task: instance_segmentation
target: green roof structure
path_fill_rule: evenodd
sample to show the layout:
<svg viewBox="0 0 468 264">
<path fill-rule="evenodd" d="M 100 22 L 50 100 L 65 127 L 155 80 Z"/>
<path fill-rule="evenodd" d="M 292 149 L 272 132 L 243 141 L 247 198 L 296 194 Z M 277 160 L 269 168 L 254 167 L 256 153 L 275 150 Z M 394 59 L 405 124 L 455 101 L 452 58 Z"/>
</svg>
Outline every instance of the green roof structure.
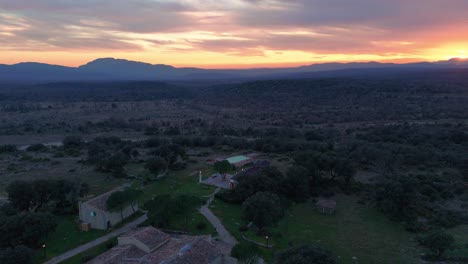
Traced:
<svg viewBox="0 0 468 264">
<path fill-rule="evenodd" d="M 234 165 L 236 164 L 250 160 L 251 160 L 251 158 L 243 155 L 237 155 L 239 156 L 234 156 L 226 159 L 229 163 Z"/>
</svg>

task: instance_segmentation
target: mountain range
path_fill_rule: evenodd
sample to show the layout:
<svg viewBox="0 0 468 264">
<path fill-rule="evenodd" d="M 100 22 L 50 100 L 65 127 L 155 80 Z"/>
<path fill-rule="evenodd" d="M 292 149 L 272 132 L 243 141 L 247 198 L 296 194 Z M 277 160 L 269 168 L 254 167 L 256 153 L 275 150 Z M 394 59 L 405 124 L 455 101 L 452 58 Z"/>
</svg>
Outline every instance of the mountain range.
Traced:
<svg viewBox="0 0 468 264">
<path fill-rule="evenodd" d="M 339 63 L 326 63 L 288 68 L 264 68 L 242 69 L 212 69 L 190 68 L 178 68 L 168 65 L 147 63 L 110 58 L 100 58 L 78 67 L 70 67 L 31 62 L 27 62 L 10 65 L 0 65 L 0 81 L 9 82 L 40 82 L 63 81 L 128 81 L 143 80 L 147 81 L 178 80 L 182 81 L 195 80 L 220 80 L 296 78 L 337 77 L 364 76 L 379 76 L 391 74 L 414 73 L 422 73 L 435 70 L 452 69 L 468 69 L 468 59 L 454 58 L 446 61 L 399 64 L 391 63 L 367 62 Z"/>
</svg>

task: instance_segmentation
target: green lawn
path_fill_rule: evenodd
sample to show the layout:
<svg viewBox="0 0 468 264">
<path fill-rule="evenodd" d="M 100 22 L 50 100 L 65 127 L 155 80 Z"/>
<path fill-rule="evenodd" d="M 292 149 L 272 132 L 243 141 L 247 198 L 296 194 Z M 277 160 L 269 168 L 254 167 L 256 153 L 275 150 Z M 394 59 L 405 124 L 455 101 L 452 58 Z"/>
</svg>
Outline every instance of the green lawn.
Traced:
<svg viewBox="0 0 468 264">
<path fill-rule="evenodd" d="M 288 247 L 288 242 L 295 245 L 306 243 L 320 245 L 331 251 L 340 259 L 340 263 L 352 263 L 352 257 L 357 257 L 359 263 L 379 263 L 384 264 L 403 263 L 416 263 L 418 253 L 422 251 L 417 246 L 414 240 L 414 235 L 405 231 L 402 226 L 391 221 L 374 209 L 357 203 L 357 199 L 349 196 L 342 196 L 337 198 L 337 212 L 333 215 L 322 215 L 315 211 L 313 202 L 295 205 L 287 211 L 285 216 L 276 227 L 271 228 L 271 237 L 268 243 L 276 246 L 271 250 L 262 249 L 262 253 L 267 260 L 271 259 L 275 251 Z M 216 200 L 212 209 L 215 214 L 220 217 L 227 228 L 240 240 L 240 234 L 238 229 L 241 224 L 241 206 L 227 204 L 221 201 Z M 265 243 L 265 238 L 257 238 L 257 241 Z M 249 237 L 256 238 L 251 233 Z"/>
<path fill-rule="evenodd" d="M 140 204 L 143 205 L 154 196 L 167 194 L 176 195 L 191 195 L 205 199 L 214 192 L 215 188 L 216 187 L 204 185 L 198 183 L 198 174 L 192 174 L 197 171 L 202 171 L 203 175 L 207 175 L 212 173 L 212 168 L 208 166 L 197 167 L 175 172 L 169 172 L 168 176 L 158 180 L 143 188 L 143 194 L 140 198 Z M 187 222 L 188 223 L 186 231 L 196 234 L 213 234 L 215 231 L 211 224 L 197 211 L 194 212 L 189 218 Z M 186 219 L 175 219 L 171 224 L 170 229 L 180 231 L 185 230 Z M 200 223 L 204 223 L 207 228 L 200 230 L 195 227 Z M 138 180 L 135 184 L 137 186 L 141 184 Z"/>
<path fill-rule="evenodd" d="M 446 231 L 450 234 L 455 238 L 456 242 L 455 249 L 451 252 L 449 252 L 448 256 L 468 256 L 468 226 L 466 223 L 465 225 L 461 225 L 455 228 Z"/>
<path fill-rule="evenodd" d="M 84 260 L 88 260 L 98 256 L 108 250 L 107 244 L 112 243 L 113 245 L 117 245 L 117 238 L 114 238 L 97 246 L 86 251 L 82 253 L 78 254 L 73 257 L 62 262 L 60 263 L 65 264 L 82 264 Z"/>
<path fill-rule="evenodd" d="M 92 230 L 88 232 L 80 231 L 76 222 L 75 221 L 76 216 L 62 216 L 57 218 L 57 225 L 56 230 L 47 237 L 44 242 L 46 245 L 46 257 L 44 258 L 44 250 L 39 250 L 36 259 L 36 263 L 41 263 L 48 259 L 61 254 L 78 246 L 84 244 L 88 242 L 104 235 L 108 232 L 104 231 L 98 230 Z"/>
</svg>

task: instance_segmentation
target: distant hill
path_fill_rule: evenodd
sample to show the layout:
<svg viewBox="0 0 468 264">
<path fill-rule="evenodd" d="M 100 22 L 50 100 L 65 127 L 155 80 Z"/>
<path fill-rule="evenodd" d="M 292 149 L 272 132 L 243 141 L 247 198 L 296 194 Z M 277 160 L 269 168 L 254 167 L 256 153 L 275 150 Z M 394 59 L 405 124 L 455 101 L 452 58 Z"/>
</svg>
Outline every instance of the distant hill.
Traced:
<svg viewBox="0 0 468 264">
<path fill-rule="evenodd" d="M 189 68 L 176 68 L 170 65 L 154 64 L 110 58 L 100 58 L 79 67 L 69 67 L 30 62 L 21 63 L 12 65 L 0 65 L 0 81 L 13 82 L 40 82 L 63 81 L 121 81 L 125 80 L 132 81 L 153 81 L 170 80 L 177 81 L 200 80 L 240 80 L 263 79 L 294 78 L 348 77 L 357 76 L 382 76 L 394 74 L 408 73 L 444 69 L 461 69 L 468 68 L 468 60 L 455 58 L 445 61 L 401 64 L 373 62 L 335 63 L 322 63 L 290 68 L 264 68 L 242 69 L 211 69 Z"/>
</svg>

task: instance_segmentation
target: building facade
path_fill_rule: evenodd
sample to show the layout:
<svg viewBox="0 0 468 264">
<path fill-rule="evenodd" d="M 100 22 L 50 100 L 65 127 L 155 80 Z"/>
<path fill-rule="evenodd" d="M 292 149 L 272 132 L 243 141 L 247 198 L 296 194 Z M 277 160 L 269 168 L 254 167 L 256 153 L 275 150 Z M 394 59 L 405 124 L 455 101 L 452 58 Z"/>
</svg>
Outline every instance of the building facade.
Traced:
<svg viewBox="0 0 468 264">
<path fill-rule="evenodd" d="M 81 222 L 89 224 L 91 228 L 96 229 L 105 230 L 121 222 L 123 217 L 124 220 L 134 214 L 134 210 L 137 211 L 139 206 L 135 204 L 134 209 L 130 206 L 125 207 L 121 215 L 120 211 L 110 212 L 107 208 L 107 201 L 110 196 L 115 190 L 103 194 L 85 202 L 79 202 L 79 217 Z"/>
</svg>

